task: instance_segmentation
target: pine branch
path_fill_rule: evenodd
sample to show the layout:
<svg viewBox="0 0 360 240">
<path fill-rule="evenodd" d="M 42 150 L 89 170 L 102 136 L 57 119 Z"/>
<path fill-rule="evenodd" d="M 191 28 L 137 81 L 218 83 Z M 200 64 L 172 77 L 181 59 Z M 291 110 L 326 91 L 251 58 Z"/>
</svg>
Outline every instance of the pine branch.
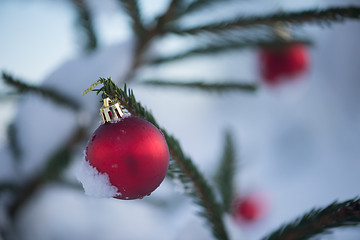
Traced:
<svg viewBox="0 0 360 240">
<path fill-rule="evenodd" d="M 146 63 L 151 64 L 157 64 L 166 63 L 194 56 L 200 55 L 221 53 L 226 51 L 235 50 L 240 50 L 246 48 L 275 46 L 289 44 L 298 43 L 302 43 L 307 45 L 311 45 L 311 41 L 306 39 L 294 39 L 285 41 L 278 38 L 274 39 L 263 39 L 237 40 L 238 41 L 230 40 L 223 40 L 219 43 L 213 44 L 215 43 L 207 44 L 207 45 L 195 48 L 170 56 L 156 58 Z"/>
<path fill-rule="evenodd" d="M 182 13 L 187 15 L 193 13 L 197 11 L 202 10 L 205 8 L 207 8 L 211 5 L 219 3 L 224 3 L 224 1 L 216 0 L 195 0 L 189 4 L 184 11 L 184 12 Z"/>
<path fill-rule="evenodd" d="M 162 26 L 173 22 L 182 17 L 186 15 L 188 15 L 197 11 L 202 10 L 206 7 L 208 7 L 213 4 L 221 2 L 223 3 L 223 1 L 215 0 L 195 0 L 189 3 L 187 3 L 184 1 L 178 0 L 174 0 L 169 6 L 168 10 L 160 17 L 158 17 L 158 21 L 160 22 Z"/>
<path fill-rule="evenodd" d="M 227 2 L 231 2 L 228 0 L 221 0 L 223 1 L 217 0 L 194 0 L 194 1 L 190 3 L 181 10 L 178 14 L 178 18 L 192 14 L 203 10 L 208 9 L 214 6 L 219 4 L 223 4 Z"/>
<path fill-rule="evenodd" d="M 101 78 L 89 87 L 84 93 L 85 94 L 90 91 L 98 84 L 103 84 L 102 88 L 95 90 L 99 93 L 102 92 L 102 97 L 104 98 L 109 97 L 114 100 L 120 102 L 124 108 L 125 108 L 133 115 L 146 119 L 160 129 L 163 133 L 168 144 L 172 161 L 172 165 L 170 169 L 175 169 L 174 175 L 180 175 L 179 180 L 187 187 L 191 187 L 187 194 L 193 197 L 194 202 L 202 208 L 200 214 L 206 218 L 211 227 L 213 233 L 216 238 L 224 240 L 228 239 L 222 218 L 222 213 L 221 208 L 215 199 L 215 196 L 211 188 L 203 176 L 198 170 L 190 158 L 185 156 L 181 148 L 179 141 L 167 133 L 167 131 L 159 126 L 152 114 L 148 111 L 138 102 L 137 102 L 131 89 L 127 90 L 125 85 L 124 90 L 120 89 L 112 82 L 110 78 L 107 79 Z"/>
<path fill-rule="evenodd" d="M 204 177 L 201 174 L 193 163 L 191 159 L 185 156 L 178 141 L 174 137 L 169 135 L 161 129 L 162 130 L 170 148 L 170 152 L 177 167 L 182 173 L 179 178 L 180 180 L 188 191 L 187 192 L 193 199 L 196 204 L 203 208 L 199 214 L 205 218 L 208 222 L 211 227 L 213 235 L 218 239 L 228 239 L 227 235 L 222 218 L 222 210 L 220 205 L 216 202 L 214 193 Z M 192 188 L 188 186 L 192 186 Z"/>
<path fill-rule="evenodd" d="M 162 30 L 165 24 L 176 19 L 180 16 L 179 12 L 181 11 L 179 10 L 184 8 L 184 1 L 182 0 L 171 0 L 171 1 L 167 9 L 162 15 L 157 17 L 157 24 L 156 28 L 160 31 Z"/>
<path fill-rule="evenodd" d="M 331 229 L 339 227 L 356 225 L 360 223 L 360 198 L 356 197 L 356 198 L 346 201 L 339 203 L 335 202 L 324 208 L 320 208 L 314 209 L 300 217 L 294 221 L 282 226 L 277 230 L 272 233 L 268 236 L 263 238 L 263 240 L 301 240 L 308 239 L 316 235 L 326 233 Z"/>
<path fill-rule="evenodd" d="M 157 36 L 157 29 L 150 29 L 146 28 L 142 18 L 141 10 L 139 6 L 139 0 L 118 0 L 121 6 L 123 7 L 130 19 L 133 31 L 137 37 L 136 42 L 136 47 L 134 53 L 134 57 L 130 69 L 123 79 L 120 80 L 125 81 L 129 81 L 132 79 L 134 71 L 138 67 L 142 64 L 142 56 L 147 49 L 153 37 Z"/>
<path fill-rule="evenodd" d="M 15 123 L 10 123 L 7 129 L 7 135 L 9 144 L 9 148 L 15 160 L 19 160 L 20 159 L 22 155 L 22 151 L 18 140 L 17 129 L 14 124 Z"/>
<path fill-rule="evenodd" d="M 63 172 L 70 163 L 72 154 L 71 154 L 76 148 L 78 143 L 84 140 L 87 136 L 87 130 L 80 126 L 68 140 L 64 146 L 60 146 L 59 150 L 53 153 L 46 162 L 46 164 L 39 174 L 32 179 L 29 179 L 24 186 L 21 186 L 17 189 L 15 198 L 10 206 L 9 205 L 8 212 L 10 217 L 15 218 L 17 213 L 21 208 L 43 185 L 49 181 L 57 181 L 61 176 Z"/>
<path fill-rule="evenodd" d="M 78 103 L 67 96 L 64 95 L 59 92 L 52 89 L 46 87 L 42 87 L 31 85 L 19 80 L 14 78 L 10 75 L 4 72 L 3 71 L 2 76 L 2 77 L 6 84 L 16 88 L 16 90 L 20 93 L 31 92 L 42 95 L 43 97 L 48 99 L 56 103 L 70 108 L 74 110 L 78 110 L 80 107 Z"/>
<path fill-rule="evenodd" d="M 360 7 L 354 6 L 348 7 L 332 7 L 320 10 L 318 9 L 314 9 L 292 12 L 283 12 L 272 14 L 265 16 L 241 17 L 232 20 L 228 20 L 211 24 L 184 29 L 173 27 L 167 29 L 167 32 L 182 35 L 187 34 L 194 35 L 204 33 L 214 33 L 239 28 L 262 26 L 273 26 L 277 23 L 282 22 L 298 25 L 308 23 L 323 24 L 329 25 L 334 22 L 342 22 L 348 19 L 354 19 L 358 20 L 360 17 Z"/>
<path fill-rule="evenodd" d="M 135 34 L 137 35 L 139 39 L 141 39 L 145 38 L 146 33 L 146 29 L 143 22 L 138 0 L 118 0 L 121 5 L 125 10 L 127 14 L 130 18 L 132 23 L 132 27 Z"/>
<path fill-rule="evenodd" d="M 0 185 L 0 194 L 5 191 L 9 191 L 14 192 L 18 190 L 20 188 L 19 185 L 15 184 L 12 182 L 1 182 Z"/>
<path fill-rule="evenodd" d="M 46 181 L 59 179 L 61 175 L 71 161 L 71 152 L 69 146 L 64 146 L 66 147 L 61 148 L 55 152 L 53 154 L 46 163 L 43 172 L 40 177 L 41 177 L 42 181 Z"/>
<path fill-rule="evenodd" d="M 75 7 L 77 12 L 77 23 L 83 34 L 85 41 L 84 50 L 88 52 L 90 52 L 96 49 L 98 44 L 97 37 L 95 32 L 91 13 L 87 5 L 85 0 L 71 0 L 71 1 Z"/>
<path fill-rule="evenodd" d="M 175 87 L 190 88 L 194 88 L 207 91 L 215 91 L 219 92 L 228 91 L 238 90 L 243 91 L 247 91 L 252 92 L 257 90 L 257 86 L 255 84 L 247 83 L 230 82 L 216 83 L 208 83 L 200 81 L 183 82 L 179 81 L 170 81 L 152 80 L 148 80 L 141 83 L 154 86 L 169 87 Z"/>
<path fill-rule="evenodd" d="M 223 206 L 224 211 L 230 213 L 233 199 L 234 195 L 234 187 L 235 165 L 236 161 L 235 154 L 235 149 L 231 133 L 228 131 L 225 136 L 225 144 L 222 157 L 218 171 L 215 179 L 220 193 L 222 198 Z"/>
</svg>

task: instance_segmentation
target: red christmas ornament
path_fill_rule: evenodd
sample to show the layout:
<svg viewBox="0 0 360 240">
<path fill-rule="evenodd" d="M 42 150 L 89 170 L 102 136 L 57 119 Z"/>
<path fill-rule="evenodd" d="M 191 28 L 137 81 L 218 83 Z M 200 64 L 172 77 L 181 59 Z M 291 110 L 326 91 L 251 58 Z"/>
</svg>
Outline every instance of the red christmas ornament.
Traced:
<svg viewBox="0 0 360 240">
<path fill-rule="evenodd" d="M 302 44 L 297 43 L 282 46 L 262 49 L 259 54 L 260 64 L 260 72 L 265 82 L 271 85 L 275 85 L 279 83 L 284 79 L 288 80 L 293 78 L 299 75 L 305 71 L 308 67 L 309 63 L 309 55 L 306 46 Z"/>
<path fill-rule="evenodd" d="M 118 103 L 109 105 L 109 99 L 105 99 L 101 112 L 102 118 L 105 123 L 99 126 L 92 136 L 86 148 L 86 160 L 101 173 L 106 173 L 109 177 L 110 183 L 117 188 L 117 199 L 138 199 L 151 194 L 161 183 L 164 179 L 168 170 L 169 160 L 169 152 L 167 144 L 161 131 L 149 122 L 143 119 L 137 117 L 131 116 L 124 117 Z"/>
<path fill-rule="evenodd" d="M 241 197 L 235 200 L 233 215 L 234 219 L 237 220 L 245 222 L 252 222 L 261 218 L 265 215 L 266 209 L 264 200 L 261 196 L 256 194 L 252 194 L 247 196 Z"/>
</svg>

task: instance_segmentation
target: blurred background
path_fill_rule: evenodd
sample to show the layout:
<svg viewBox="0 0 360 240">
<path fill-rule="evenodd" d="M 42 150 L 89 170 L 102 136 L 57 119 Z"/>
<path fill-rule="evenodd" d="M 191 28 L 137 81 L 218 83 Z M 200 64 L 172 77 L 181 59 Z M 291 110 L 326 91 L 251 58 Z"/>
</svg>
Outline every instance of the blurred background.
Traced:
<svg viewBox="0 0 360 240">
<path fill-rule="evenodd" d="M 359 195 L 360 143 L 360 50 L 359 45 L 360 23 L 352 20 L 329 25 L 308 24 L 289 29 L 297 35 L 312 42 L 307 48 L 310 60 L 307 69 L 294 80 L 273 87 L 265 83 L 259 69 L 259 46 L 199 55 L 168 63 L 151 65 L 139 68 L 129 84 L 138 99 L 153 113 L 159 124 L 179 139 L 185 152 L 211 182 L 216 171 L 224 148 L 225 130 L 230 131 L 234 141 L 236 160 L 235 192 L 240 195 L 260 194 L 262 204 L 266 206 L 266 212 L 260 219 L 247 223 L 239 223 L 229 216 L 224 219 L 232 239 L 259 239 L 282 224 L 295 218 L 311 208 L 324 206 L 336 200 L 342 201 Z M 84 52 L 84 37 L 78 23 L 78 11 L 74 2 L 63 0 L 0 0 L 0 69 L 32 85 L 50 87 L 81 104 L 76 110 L 59 105 L 34 93 L 13 94 L 13 88 L 0 80 L 0 183 L 25 184 L 43 170 L 51 156 L 72 141 L 72 136 L 81 128 L 90 134 L 99 126 L 100 118 L 96 120 L 101 98 L 92 93 L 82 97 L 81 92 L 100 77 L 110 77 L 121 86 L 133 64 L 136 42 L 127 13 L 116 0 L 87 1 L 97 41 L 95 49 Z M 151 239 L 213 239 L 205 220 L 195 214 L 198 210 L 179 183 L 168 179 L 150 196 L 142 200 L 126 201 L 111 199 L 99 199 L 86 196 L 76 178 L 76 168 L 81 160 L 87 137 L 71 147 L 71 162 L 56 180 L 49 181 L 37 188 L 16 211 L 15 222 L 6 213 L 15 198 L 9 191 L 0 192 L 0 228 L 4 239 Z M 181 19 L 181 26 L 189 27 L 213 21 L 217 18 L 258 15 L 280 11 L 299 11 L 305 9 L 338 6 L 359 5 L 359 1 L 268 1 L 232 0 L 210 5 L 197 13 Z M 256 86 L 256 91 L 236 90 L 220 91 L 147 85 L 142 82 L 147 79 L 182 80 L 205 80 L 210 83 L 231 80 Z M 170 34 L 156 40 L 147 56 L 166 56 L 205 42 L 189 35 Z M 140 2 L 144 21 L 150 22 L 168 8 L 169 0 L 152 1 L 144 0 Z M 359 227 L 338 229 L 325 239 L 358 239 L 360 235 Z M 15 155 L 13 149 L 14 143 L 11 136 L 16 137 L 21 154 Z M 251 38 L 257 34 L 246 30 L 238 36 Z M 217 38 L 209 34 L 207 41 Z"/>
</svg>

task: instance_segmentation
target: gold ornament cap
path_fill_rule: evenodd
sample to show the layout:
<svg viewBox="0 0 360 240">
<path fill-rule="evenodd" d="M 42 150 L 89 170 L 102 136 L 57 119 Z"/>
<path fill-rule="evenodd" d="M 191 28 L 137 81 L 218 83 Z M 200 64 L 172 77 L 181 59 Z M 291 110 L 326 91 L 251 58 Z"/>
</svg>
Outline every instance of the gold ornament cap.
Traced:
<svg viewBox="0 0 360 240">
<path fill-rule="evenodd" d="M 104 101 L 102 108 L 101 106 L 100 111 L 100 113 L 103 123 L 109 122 L 120 119 L 124 114 L 118 102 L 112 102 L 110 98 L 106 98 L 102 100 Z"/>
</svg>

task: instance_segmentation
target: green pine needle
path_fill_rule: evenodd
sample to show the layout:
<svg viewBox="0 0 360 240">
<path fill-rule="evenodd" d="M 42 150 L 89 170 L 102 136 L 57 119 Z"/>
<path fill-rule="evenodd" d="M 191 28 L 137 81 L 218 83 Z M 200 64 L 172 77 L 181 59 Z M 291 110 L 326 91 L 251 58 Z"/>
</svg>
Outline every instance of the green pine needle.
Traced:
<svg viewBox="0 0 360 240">
<path fill-rule="evenodd" d="M 167 23 L 171 23 L 184 16 L 187 15 L 209 8 L 209 6 L 214 5 L 218 3 L 222 3 L 225 1 L 215 0 L 193 0 L 192 2 L 188 3 L 185 1 L 177 0 L 173 0 L 169 7 L 168 11 L 163 16 L 159 17 L 160 22 L 163 24 Z"/>
<path fill-rule="evenodd" d="M 97 85 L 101 83 L 101 81 L 99 80 L 97 81 L 96 81 L 92 84 L 84 91 L 83 90 L 82 95 L 85 95 L 94 89 Z"/>
<path fill-rule="evenodd" d="M 84 50 L 90 52 L 96 49 L 98 43 L 97 38 L 94 27 L 91 13 L 86 3 L 86 1 L 82 0 L 71 0 L 75 7 L 77 12 L 77 21 L 78 25 L 82 31 L 84 38 L 85 41 Z"/>
<path fill-rule="evenodd" d="M 171 1 L 167 9 L 164 13 L 157 17 L 157 28 L 158 28 L 162 30 L 165 24 L 169 22 L 173 21 L 177 19 L 181 16 L 182 9 L 184 9 L 184 1 L 180 0 L 171 0 Z"/>
<path fill-rule="evenodd" d="M 230 132 L 228 131 L 225 136 L 225 143 L 223 153 L 219 167 L 215 178 L 219 192 L 220 192 L 223 204 L 224 211 L 230 213 L 231 211 L 232 203 L 234 195 L 234 191 L 235 187 L 234 180 L 236 164 L 235 149 L 233 138 Z"/>
<path fill-rule="evenodd" d="M 50 100 L 60 105 L 76 110 L 80 109 L 80 105 L 74 100 L 53 89 L 45 87 L 36 86 L 29 84 L 25 83 L 25 82 L 18 79 L 13 78 L 12 76 L 4 72 L 3 71 L 2 76 L 2 77 L 5 83 L 15 88 L 20 93 L 30 92 L 34 93 L 39 94 L 45 98 Z"/>
<path fill-rule="evenodd" d="M 262 240 L 303 240 L 308 239 L 316 235 L 325 233 L 329 233 L 329 230 L 339 227 L 357 225 L 360 223 L 360 198 L 356 197 L 356 198 L 346 201 L 340 203 L 336 202 L 332 203 L 328 206 L 324 208 L 320 208 L 314 209 L 305 214 L 294 221 L 282 226 L 277 230 L 272 233 L 268 236 L 263 238 Z"/>
<path fill-rule="evenodd" d="M 169 147 L 171 158 L 169 171 L 173 171 L 170 175 L 173 177 L 177 177 L 184 185 L 188 189 L 187 193 L 192 197 L 195 203 L 202 207 L 200 214 L 206 218 L 212 230 L 214 236 L 218 239 L 226 240 L 228 238 L 222 218 L 222 210 L 220 205 L 216 201 L 214 193 L 206 180 L 193 163 L 191 159 L 184 154 L 178 140 L 172 136 L 168 134 L 166 130 L 160 127 L 151 113 L 147 110 L 138 102 L 136 100 L 132 90 L 124 86 L 124 89 L 119 89 L 111 79 L 100 78 L 100 79 L 91 85 L 93 89 L 100 82 L 103 86 L 98 90 L 98 93 L 102 92 L 102 97 L 104 98 L 108 97 L 113 100 L 121 103 L 123 107 L 127 109 L 132 115 L 140 117 L 150 122 L 162 131 Z"/>
<path fill-rule="evenodd" d="M 204 33 L 223 33 L 224 30 L 229 30 L 237 28 L 253 27 L 258 26 L 273 26 L 279 22 L 295 24 L 313 23 L 317 24 L 328 25 L 334 22 L 342 22 L 348 19 L 360 19 L 360 7 L 354 6 L 348 7 L 332 7 L 320 10 L 318 9 L 314 9 L 292 12 L 282 12 L 263 16 L 241 17 L 234 19 L 205 25 L 184 29 L 173 27 L 167 29 L 167 32 L 176 34 L 185 35 L 183 34 L 194 35 Z"/>
<path fill-rule="evenodd" d="M 22 155 L 22 150 L 20 146 L 17 131 L 17 129 L 14 123 L 10 123 L 7 129 L 7 133 L 8 141 L 9 148 L 13 156 L 16 161 L 20 160 L 20 159 Z"/>
<path fill-rule="evenodd" d="M 2 181 L 0 184 L 0 195 L 1 197 L 1 193 L 8 191 L 13 192 L 19 191 L 20 187 L 19 185 L 14 183 L 15 182 L 8 182 Z"/>
<path fill-rule="evenodd" d="M 184 15 L 186 15 L 197 12 L 198 11 L 206 9 L 204 8 L 209 8 L 209 6 L 222 3 L 223 5 L 224 3 L 224 1 L 218 0 L 195 0 L 192 2 L 184 9 L 183 14 Z"/>
<path fill-rule="evenodd" d="M 191 88 L 208 91 L 218 91 L 216 92 L 232 91 L 236 90 L 243 91 L 253 92 L 257 90 L 257 86 L 255 84 L 247 83 L 241 83 L 233 81 L 217 83 L 209 83 L 201 81 L 185 81 L 187 82 L 179 81 L 171 81 L 151 80 L 147 80 L 141 83 L 143 83 L 149 85 L 165 87 L 174 87 L 187 88 Z"/>
<path fill-rule="evenodd" d="M 48 160 L 46 163 L 43 173 L 41 177 L 43 181 L 55 180 L 60 178 L 63 171 L 67 168 L 70 163 L 72 159 L 72 155 L 67 146 L 63 148 L 61 148 L 55 152 L 53 154 Z"/>
<path fill-rule="evenodd" d="M 118 0 L 118 1 L 124 9 L 131 21 L 133 30 L 135 34 L 140 38 L 138 39 L 142 39 L 145 37 L 146 29 L 143 22 L 142 17 L 142 16 L 138 0 Z"/>
<path fill-rule="evenodd" d="M 287 41 L 281 40 L 278 38 L 274 39 L 260 39 L 240 40 L 242 39 L 236 41 L 232 40 L 227 40 L 221 39 L 221 43 L 213 43 L 203 46 L 198 47 L 170 56 L 156 58 L 148 62 L 148 64 L 160 64 L 180 60 L 191 57 L 201 55 L 222 53 L 226 51 L 236 50 L 240 50 L 245 48 L 262 47 L 267 47 L 298 43 L 309 45 L 311 44 L 311 41 L 304 39 L 294 39 Z"/>
</svg>

